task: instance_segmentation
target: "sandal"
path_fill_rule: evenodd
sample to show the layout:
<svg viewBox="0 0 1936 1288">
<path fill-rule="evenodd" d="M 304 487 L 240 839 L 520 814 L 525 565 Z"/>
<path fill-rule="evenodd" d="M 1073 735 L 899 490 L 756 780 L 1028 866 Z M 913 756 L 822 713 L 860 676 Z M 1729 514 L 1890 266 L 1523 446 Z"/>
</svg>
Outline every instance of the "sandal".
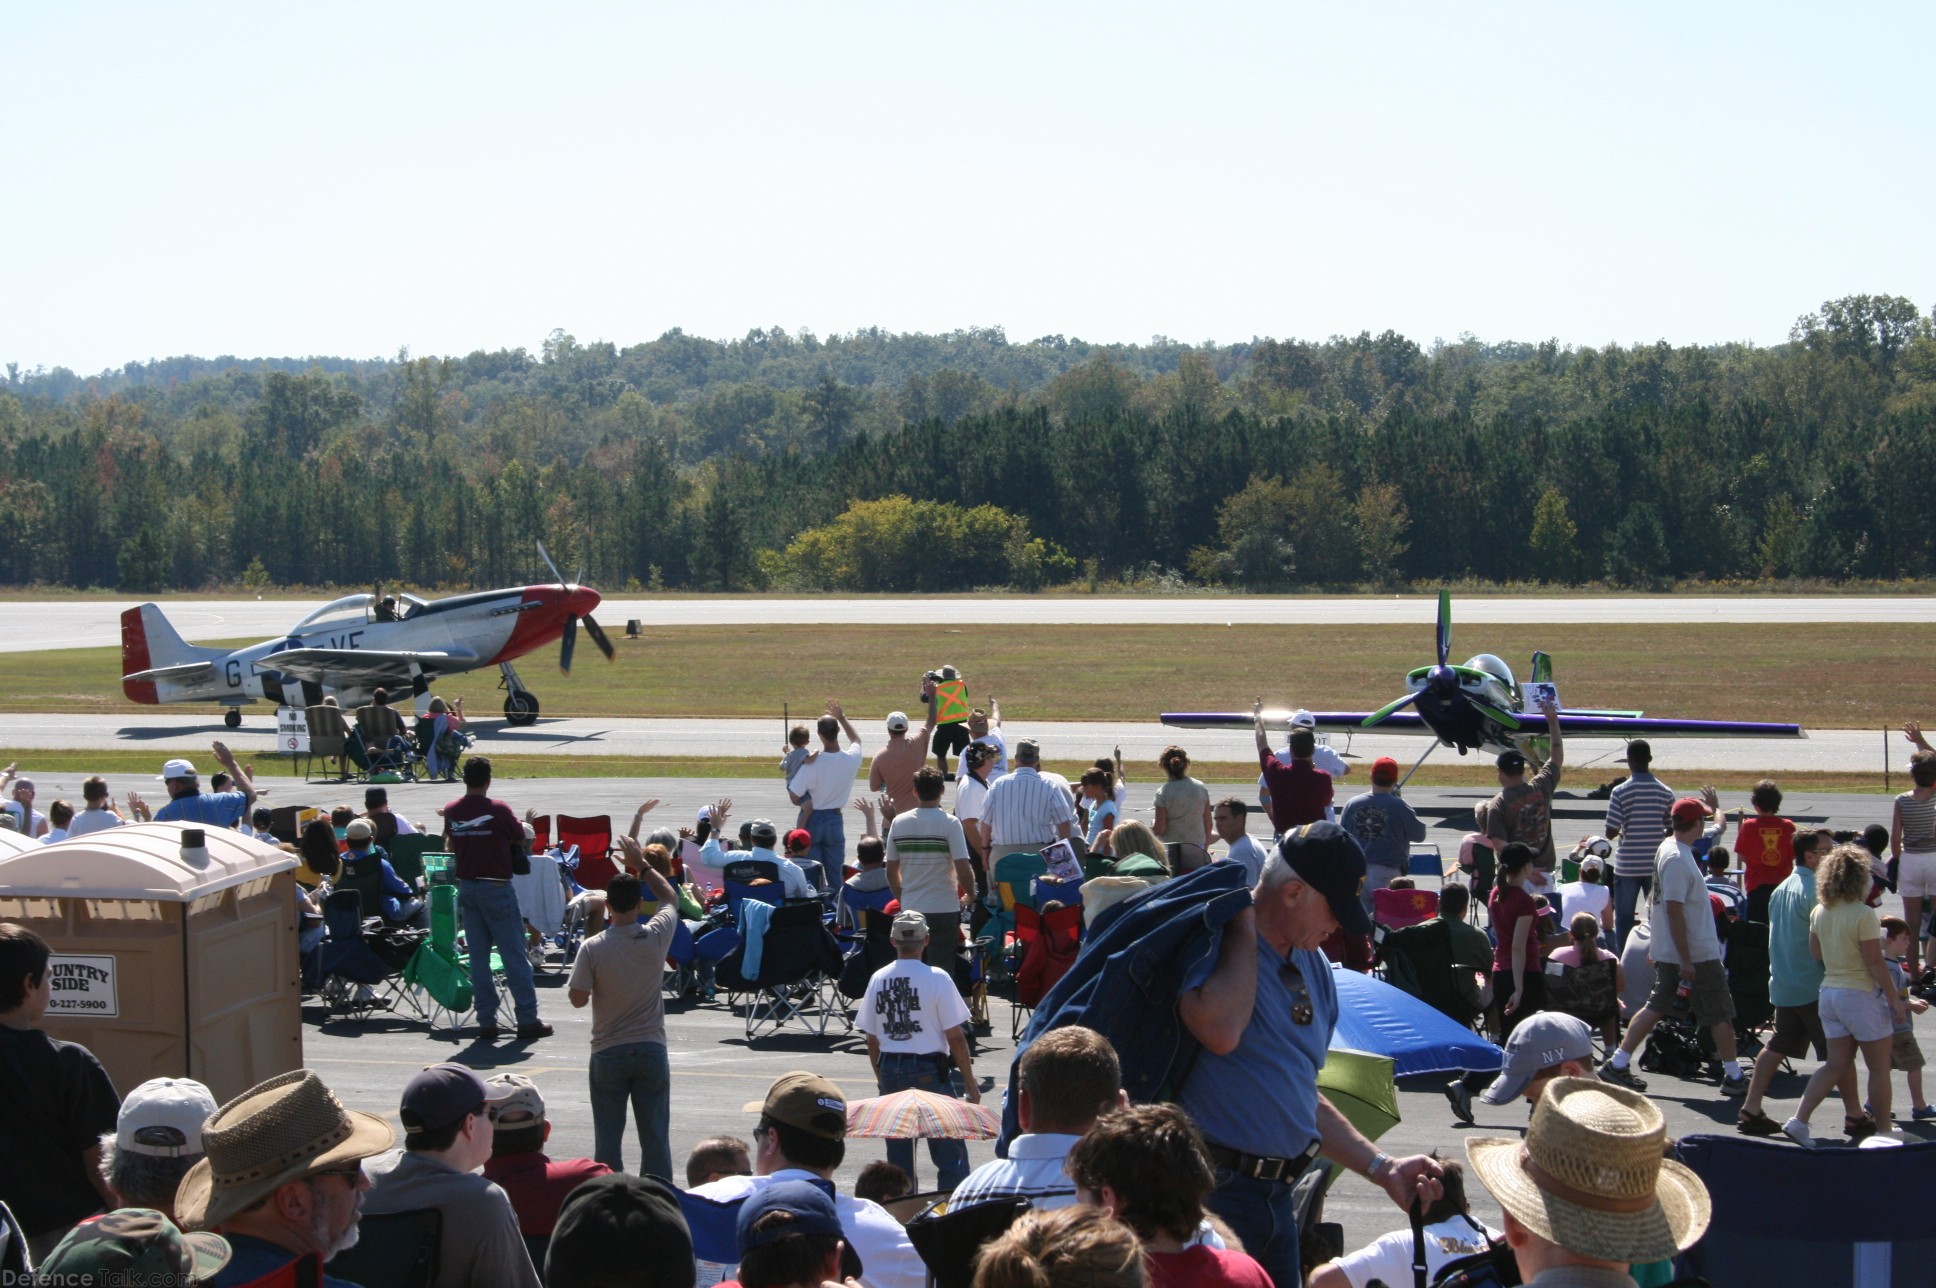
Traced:
<svg viewBox="0 0 1936 1288">
<path fill-rule="evenodd" d="M 1878 1129 L 1876 1121 L 1871 1117 L 1865 1116 L 1860 1118 L 1850 1117 L 1845 1118 L 1845 1135 L 1851 1141 L 1857 1141 L 1876 1134 Z"/>
<path fill-rule="evenodd" d="M 1738 1132 L 1745 1135 L 1760 1137 L 1769 1137 L 1781 1134 L 1781 1125 L 1763 1112 L 1758 1110 L 1751 1113 L 1745 1111 L 1738 1116 L 1736 1127 Z"/>
</svg>

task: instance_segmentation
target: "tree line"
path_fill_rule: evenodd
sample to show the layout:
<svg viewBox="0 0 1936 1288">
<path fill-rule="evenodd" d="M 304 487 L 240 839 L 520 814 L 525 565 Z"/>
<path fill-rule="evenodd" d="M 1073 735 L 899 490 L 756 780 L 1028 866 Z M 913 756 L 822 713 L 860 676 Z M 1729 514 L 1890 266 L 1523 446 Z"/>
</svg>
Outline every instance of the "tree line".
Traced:
<svg viewBox="0 0 1936 1288">
<path fill-rule="evenodd" d="M 1280 589 L 1454 579 L 1655 586 L 1676 579 L 1900 579 L 1936 574 L 1923 494 L 1936 458 L 1936 328 L 1909 299 L 1852 295 L 1803 316 L 1779 346 L 1485 344 L 1470 337 L 1425 348 L 1395 333 L 1226 345 L 1097 345 L 1050 335 L 1021 345 L 990 329 L 933 336 L 865 332 L 825 339 L 773 330 L 722 343 L 678 333 L 625 349 L 555 334 L 541 350 L 382 360 L 159 360 L 86 377 L 9 367 L 0 391 L 0 582 L 150 590 L 215 586 L 407 584 L 428 589 L 513 583 L 536 578 L 535 540 L 602 588 L 950 590 L 1125 581 Z"/>
</svg>

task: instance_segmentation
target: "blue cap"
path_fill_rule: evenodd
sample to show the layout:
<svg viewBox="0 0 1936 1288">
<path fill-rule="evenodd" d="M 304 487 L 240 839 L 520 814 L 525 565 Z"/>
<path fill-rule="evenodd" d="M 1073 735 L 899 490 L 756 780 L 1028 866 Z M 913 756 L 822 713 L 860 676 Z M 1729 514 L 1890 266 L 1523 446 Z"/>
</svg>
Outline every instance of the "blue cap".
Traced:
<svg viewBox="0 0 1936 1288">
<path fill-rule="evenodd" d="M 739 1252 L 742 1257 L 749 1251 L 795 1236 L 820 1236 L 845 1237 L 832 1195 L 810 1181 L 783 1181 L 770 1184 L 756 1191 L 745 1199 L 738 1214 L 736 1232 Z M 786 1213 L 792 1220 L 774 1222 L 759 1231 L 753 1227 L 771 1213 Z M 851 1273 L 858 1273 L 857 1265 Z"/>
</svg>

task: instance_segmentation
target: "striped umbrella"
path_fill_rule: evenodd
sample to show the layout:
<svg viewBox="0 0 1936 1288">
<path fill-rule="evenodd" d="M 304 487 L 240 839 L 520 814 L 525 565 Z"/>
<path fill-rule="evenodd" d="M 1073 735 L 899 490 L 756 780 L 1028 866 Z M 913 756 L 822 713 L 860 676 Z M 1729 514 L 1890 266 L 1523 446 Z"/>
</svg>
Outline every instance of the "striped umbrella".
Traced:
<svg viewBox="0 0 1936 1288">
<path fill-rule="evenodd" d="M 872 1138 L 993 1139 L 1000 1133 L 1000 1116 L 980 1104 L 917 1089 L 911 1089 L 872 1098 L 852 1101 L 847 1105 L 847 1136 Z"/>
</svg>

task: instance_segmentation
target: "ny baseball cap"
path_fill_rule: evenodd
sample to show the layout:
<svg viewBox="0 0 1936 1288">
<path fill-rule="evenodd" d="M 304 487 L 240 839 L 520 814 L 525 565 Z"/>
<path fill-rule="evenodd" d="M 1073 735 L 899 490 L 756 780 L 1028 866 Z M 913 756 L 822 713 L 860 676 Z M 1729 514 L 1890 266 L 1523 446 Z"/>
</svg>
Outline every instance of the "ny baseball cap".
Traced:
<svg viewBox="0 0 1936 1288">
<path fill-rule="evenodd" d="M 1675 801 L 1671 809 L 1671 816 L 1676 826 L 1685 826 L 1695 822 L 1704 821 L 1707 817 L 1706 805 L 1699 799 L 1684 797 Z"/>
<path fill-rule="evenodd" d="M 906 713 L 897 710 L 889 713 L 886 719 L 886 726 L 889 731 L 898 733 L 907 730 L 909 726 L 909 718 Z"/>
<path fill-rule="evenodd" d="M 1372 923 L 1361 902 L 1365 882 L 1366 864 L 1359 842 L 1336 823 L 1320 822 L 1299 826 L 1283 836 L 1279 851 L 1298 879 L 1324 896 L 1344 933 L 1359 936 L 1372 934 Z"/>
<path fill-rule="evenodd" d="M 847 1126 L 847 1106 L 844 1095 L 834 1083 L 816 1074 L 805 1072 L 791 1072 L 772 1083 L 764 1100 L 745 1104 L 745 1112 L 755 1112 L 825 1139 L 844 1139 Z"/>
<path fill-rule="evenodd" d="M 501 1126 L 527 1126 L 544 1121 L 546 1114 L 545 1102 L 536 1084 L 529 1078 L 521 1074 L 510 1072 L 499 1072 L 484 1082 L 491 1102 L 499 1109 L 499 1122 Z M 529 1121 L 507 1122 L 513 1115 L 529 1115 Z"/>
<path fill-rule="evenodd" d="M 427 1067 L 408 1081 L 402 1095 L 399 1115 L 408 1135 L 418 1135 L 447 1127 L 499 1101 L 475 1072 L 461 1065 L 442 1063 Z"/>
<path fill-rule="evenodd" d="M 201 1138 L 202 1126 L 219 1108 L 210 1090 L 201 1082 L 190 1079 L 156 1078 L 138 1085 L 123 1101 L 116 1121 L 116 1150 L 156 1157 L 195 1157 L 204 1153 Z"/>
<path fill-rule="evenodd" d="M 192 778 L 197 776 L 197 772 L 192 762 L 186 759 L 177 758 L 166 761 L 158 778 L 163 781 L 179 778 Z"/>
<path fill-rule="evenodd" d="M 1540 1070 L 1570 1059 L 1591 1065 L 1593 1054 L 1592 1032 L 1586 1022 L 1573 1016 L 1548 1011 L 1537 1013 L 1520 1023 L 1506 1043 L 1501 1073 L 1481 1095 L 1482 1102 L 1493 1105 L 1504 1104 L 1522 1095 Z"/>
<path fill-rule="evenodd" d="M 1374 782 L 1385 783 L 1391 783 L 1397 780 L 1399 767 L 1397 761 L 1390 757 L 1380 757 L 1374 760 L 1371 769 L 1371 777 Z"/>
<path fill-rule="evenodd" d="M 898 913 L 893 920 L 890 935 L 891 941 L 897 944 L 909 944 L 926 941 L 930 936 L 930 928 L 926 917 L 920 911 L 906 910 Z"/>
</svg>

